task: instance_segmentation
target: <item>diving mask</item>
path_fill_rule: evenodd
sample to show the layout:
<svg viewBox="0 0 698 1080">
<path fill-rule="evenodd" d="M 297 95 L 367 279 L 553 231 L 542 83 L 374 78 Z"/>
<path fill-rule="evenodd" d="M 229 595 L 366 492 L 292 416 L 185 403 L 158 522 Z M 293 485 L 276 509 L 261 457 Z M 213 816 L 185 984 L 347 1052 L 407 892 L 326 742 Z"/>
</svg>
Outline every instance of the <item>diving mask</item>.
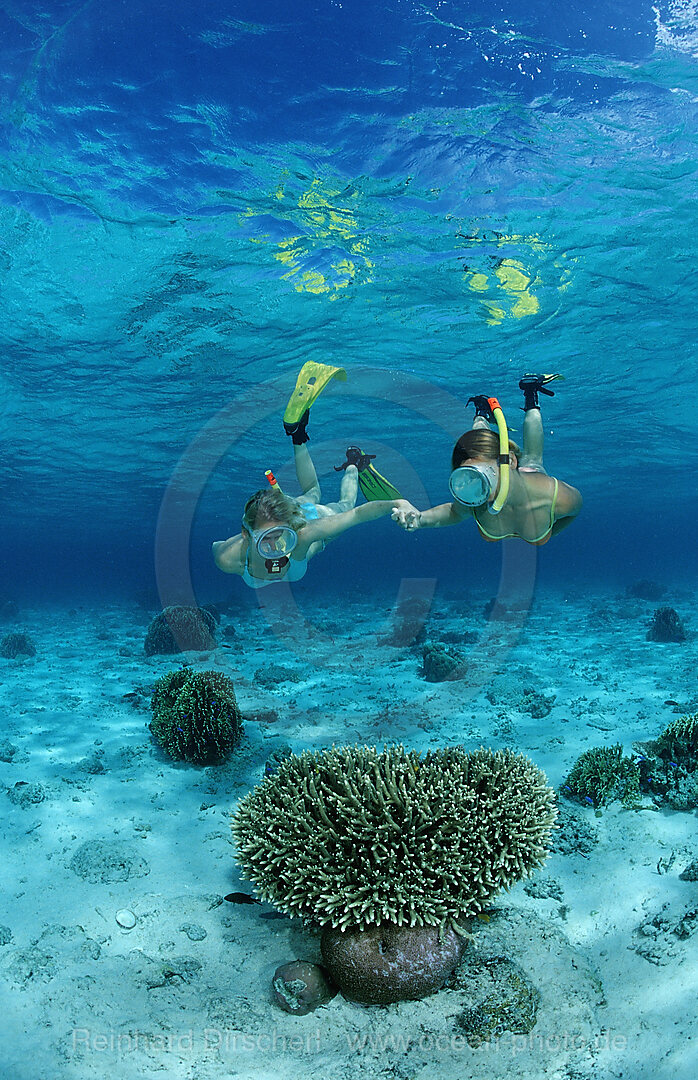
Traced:
<svg viewBox="0 0 698 1080">
<path fill-rule="evenodd" d="M 295 530 L 289 526 L 281 525 L 271 527 L 261 531 L 249 530 L 259 556 L 266 560 L 279 560 L 287 558 L 296 546 L 298 542 L 298 536 Z"/>
<path fill-rule="evenodd" d="M 482 505 L 487 502 L 496 490 L 498 482 L 498 465 L 494 462 L 478 462 L 477 464 L 465 465 L 453 470 L 449 479 L 449 488 L 455 500 L 465 506 L 474 508 Z"/>
</svg>

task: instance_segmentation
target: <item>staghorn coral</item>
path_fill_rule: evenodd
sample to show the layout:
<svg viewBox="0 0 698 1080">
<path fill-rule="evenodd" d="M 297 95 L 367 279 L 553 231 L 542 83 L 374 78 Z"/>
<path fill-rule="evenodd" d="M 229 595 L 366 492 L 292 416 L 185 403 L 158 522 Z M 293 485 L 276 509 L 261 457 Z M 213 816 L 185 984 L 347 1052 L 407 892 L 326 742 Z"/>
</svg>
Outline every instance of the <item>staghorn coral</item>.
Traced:
<svg viewBox="0 0 698 1080">
<path fill-rule="evenodd" d="M 658 805 L 666 805 L 676 810 L 689 810 L 698 806 L 698 713 L 678 717 L 669 723 L 656 739 L 635 744 L 634 748 L 638 755 L 641 788 L 650 794 Z"/>
<path fill-rule="evenodd" d="M 214 671 L 197 672 L 185 667 L 179 670 L 168 672 L 156 682 L 151 702 L 153 717 L 150 727 L 155 739 L 171 757 L 199 764 L 207 764 L 222 760 L 239 740 L 243 728 L 232 682 L 222 673 Z"/>
<path fill-rule="evenodd" d="M 626 806 L 636 806 L 640 800 L 640 772 L 638 766 L 631 758 L 623 756 L 621 744 L 610 747 L 594 747 L 583 753 L 574 764 L 562 788 L 563 792 L 570 798 L 596 806 L 601 806 L 618 799 Z"/>
<path fill-rule="evenodd" d="M 458 927 L 458 921 L 480 912 L 497 892 L 508 887 L 545 861 L 556 814 L 554 795 L 543 773 L 526 757 L 508 750 L 494 752 L 483 748 L 469 753 L 457 747 L 420 754 L 398 745 L 382 750 L 358 745 L 292 755 L 241 800 L 232 822 L 238 860 L 260 895 L 282 911 L 322 926 L 365 928 L 378 925 Z"/>
<path fill-rule="evenodd" d="M 683 715 L 670 722 L 654 743 L 656 753 L 665 760 L 672 760 L 681 764 L 689 771 L 694 771 L 698 765 L 698 712 L 690 715 Z"/>
<path fill-rule="evenodd" d="M 148 628 L 144 648 L 146 656 L 159 655 L 170 655 L 185 651 L 208 651 L 215 648 L 216 642 L 214 637 L 216 622 L 210 611 L 188 606 L 171 606 L 166 608 L 152 620 Z"/>
</svg>

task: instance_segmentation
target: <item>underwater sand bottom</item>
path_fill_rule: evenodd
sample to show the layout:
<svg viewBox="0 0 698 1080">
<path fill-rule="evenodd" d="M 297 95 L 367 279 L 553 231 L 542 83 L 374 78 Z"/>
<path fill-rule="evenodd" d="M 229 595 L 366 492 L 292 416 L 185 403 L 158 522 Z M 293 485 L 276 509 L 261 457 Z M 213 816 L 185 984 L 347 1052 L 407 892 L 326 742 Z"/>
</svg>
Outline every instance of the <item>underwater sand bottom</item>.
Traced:
<svg viewBox="0 0 698 1080">
<path fill-rule="evenodd" d="M 228 821 L 238 799 L 262 778 L 268 756 L 285 745 L 295 750 L 349 743 L 510 747 L 528 754 L 558 786 L 579 754 L 591 747 L 654 737 L 677 713 L 673 704 L 695 698 L 696 643 L 654 645 L 645 638 L 653 604 L 612 594 L 541 593 L 523 620 L 502 623 L 485 615 L 487 597 L 473 593 L 436 599 L 427 623 L 429 641 L 460 642 L 467 627 L 478 639 L 459 646 L 467 659 L 463 680 L 427 684 L 421 674 L 421 650 L 391 639 L 391 602 L 353 595 L 339 603 L 302 602 L 302 620 L 289 632 L 282 605 L 274 614 L 238 597 L 226 605 L 215 652 L 146 659 L 142 646 L 151 613 L 134 605 L 24 610 L 9 630 L 22 629 L 37 643 L 36 658 L 0 661 L 2 831 L 0 944 L 1 1074 L 17 1080 L 124 1080 L 163 1075 L 180 1080 L 387 1077 L 421 1080 L 519 1076 L 693 1080 L 696 1069 L 698 958 L 691 914 L 698 908 L 698 885 L 678 876 L 698 855 L 695 813 L 587 807 L 564 802 L 561 842 L 539 874 L 496 899 L 452 985 L 427 999 L 378 1008 L 351 1004 L 339 996 L 307 1017 L 288 1016 L 272 1003 L 271 978 L 277 966 L 295 958 L 319 960 L 319 936 L 262 904 L 231 904 L 222 897 L 252 887 L 237 874 Z M 153 743 L 148 729 L 150 688 L 159 676 L 183 662 L 226 672 L 234 681 L 245 724 L 245 740 L 227 764 L 206 769 L 172 762 Z M 690 626 L 698 626 L 698 607 L 690 594 L 668 596 Z M 488 1035 L 478 1046 L 472 1035 L 475 1008 Z M 284 668 L 268 686 L 269 664 Z M 530 701 L 548 702 L 541 717 Z"/>
</svg>

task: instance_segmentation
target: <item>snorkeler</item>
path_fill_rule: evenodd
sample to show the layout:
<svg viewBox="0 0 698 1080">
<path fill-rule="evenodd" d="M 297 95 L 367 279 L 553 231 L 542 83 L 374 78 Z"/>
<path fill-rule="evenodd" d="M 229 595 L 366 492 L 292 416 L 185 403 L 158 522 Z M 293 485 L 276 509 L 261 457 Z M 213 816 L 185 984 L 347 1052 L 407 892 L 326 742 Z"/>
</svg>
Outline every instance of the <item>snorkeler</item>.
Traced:
<svg viewBox="0 0 698 1080">
<path fill-rule="evenodd" d="M 293 442 L 295 468 L 302 495 L 297 499 L 282 492 L 272 473 L 267 470 L 268 488 L 257 491 L 245 504 L 241 532 L 226 540 L 213 542 L 212 550 L 215 563 L 223 572 L 240 575 L 250 588 L 261 588 L 279 581 L 297 582 L 306 574 L 308 561 L 325 548 L 325 544 L 356 525 L 383 517 L 395 510 L 405 515 L 417 511 L 391 487 L 386 497 L 355 507 L 359 486 L 359 471 L 354 455 L 348 452 L 340 488 L 339 501 L 322 505 L 319 481 L 307 445 L 308 439 L 307 428 L 310 407 L 331 379 L 347 380 L 343 369 L 310 361 L 303 366 L 284 414 L 284 429 Z M 358 465 L 367 472 L 365 462 L 371 455 L 363 455 Z"/>
<path fill-rule="evenodd" d="M 458 439 L 453 450 L 449 487 L 454 500 L 421 512 L 396 509 L 392 518 L 408 531 L 457 524 L 472 515 L 482 538 L 491 542 L 517 537 L 530 544 L 540 546 L 569 525 L 581 508 L 583 498 L 577 489 L 547 474 L 543 465 L 543 429 L 538 394 L 555 396 L 546 384 L 563 376 L 525 374 L 518 384 L 524 396 L 523 451 L 509 438 L 501 407 L 497 399 L 479 396 L 470 399 L 476 410 L 472 428 Z M 493 423 L 497 425 L 497 433 L 490 428 Z"/>
</svg>

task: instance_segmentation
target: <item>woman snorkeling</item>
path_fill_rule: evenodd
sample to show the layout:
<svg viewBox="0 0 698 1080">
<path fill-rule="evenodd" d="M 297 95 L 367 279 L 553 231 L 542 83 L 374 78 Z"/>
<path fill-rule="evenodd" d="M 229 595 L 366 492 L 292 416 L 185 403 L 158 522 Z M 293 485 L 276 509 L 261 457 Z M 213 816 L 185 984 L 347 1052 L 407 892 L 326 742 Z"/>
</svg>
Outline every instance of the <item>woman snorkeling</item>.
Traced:
<svg viewBox="0 0 698 1080">
<path fill-rule="evenodd" d="M 268 471 L 269 488 L 257 491 L 247 502 L 243 512 L 241 532 L 226 540 L 213 542 L 212 549 L 215 563 L 223 572 L 240 575 L 250 588 L 261 588 L 279 581 L 298 581 L 306 574 L 308 561 L 325 548 L 325 544 L 356 525 L 380 518 L 396 510 L 405 515 L 415 510 L 410 503 L 397 497 L 380 499 L 355 507 L 360 480 L 355 461 L 361 453 L 357 448 L 348 448 L 356 454 L 347 453 L 338 501 L 322 505 L 319 481 L 307 445 L 308 440 L 307 427 L 310 407 L 331 379 L 346 380 L 344 369 L 308 361 L 302 368 L 284 415 L 284 429 L 293 441 L 296 476 L 302 492 L 298 499 L 283 493 L 273 475 Z"/>
<path fill-rule="evenodd" d="M 497 399 L 480 396 L 469 399 L 475 406 L 476 412 L 471 430 L 459 438 L 453 450 L 449 487 L 454 500 L 420 512 L 397 508 L 392 516 L 407 531 L 457 524 L 472 515 L 482 538 L 491 542 L 517 537 L 530 544 L 540 546 L 569 525 L 581 508 L 583 498 L 577 489 L 547 474 L 543 465 L 543 429 L 538 394 L 555 396 L 546 384 L 563 376 L 525 374 L 518 384 L 524 396 L 523 450 L 509 440 L 502 412 Z M 497 423 L 498 432 L 492 431 L 491 423 Z"/>
</svg>

